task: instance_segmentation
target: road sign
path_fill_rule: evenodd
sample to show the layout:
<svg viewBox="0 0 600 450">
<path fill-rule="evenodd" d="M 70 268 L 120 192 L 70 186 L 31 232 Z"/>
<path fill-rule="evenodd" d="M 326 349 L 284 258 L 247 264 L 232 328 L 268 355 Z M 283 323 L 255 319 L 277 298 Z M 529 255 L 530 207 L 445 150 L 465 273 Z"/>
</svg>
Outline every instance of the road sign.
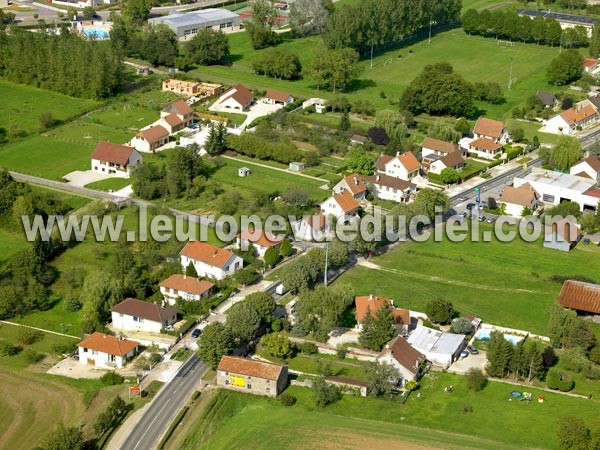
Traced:
<svg viewBox="0 0 600 450">
<path fill-rule="evenodd" d="M 475 188 L 476 196 L 476 203 L 480 204 L 480 190 L 479 188 Z"/>
</svg>

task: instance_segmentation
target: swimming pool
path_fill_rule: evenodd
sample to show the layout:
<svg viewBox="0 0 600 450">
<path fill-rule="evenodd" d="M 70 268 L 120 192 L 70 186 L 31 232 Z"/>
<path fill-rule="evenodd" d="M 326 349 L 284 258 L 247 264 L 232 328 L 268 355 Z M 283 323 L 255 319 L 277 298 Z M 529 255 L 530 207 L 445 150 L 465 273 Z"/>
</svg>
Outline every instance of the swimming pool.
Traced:
<svg viewBox="0 0 600 450">
<path fill-rule="evenodd" d="M 92 39 L 108 39 L 109 37 L 109 32 L 105 30 L 100 28 L 87 27 L 82 29 L 83 34 L 88 37 Z"/>
<path fill-rule="evenodd" d="M 504 338 L 512 344 L 515 345 L 519 342 L 525 338 L 522 336 L 512 335 L 508 334 L 504 334 Z M 489 340 L 490 338 L 490 331 L 488 330 L 483 330 L 483 329 L 479 331 L 475 337 L 476 340 Z"/>
</svg>

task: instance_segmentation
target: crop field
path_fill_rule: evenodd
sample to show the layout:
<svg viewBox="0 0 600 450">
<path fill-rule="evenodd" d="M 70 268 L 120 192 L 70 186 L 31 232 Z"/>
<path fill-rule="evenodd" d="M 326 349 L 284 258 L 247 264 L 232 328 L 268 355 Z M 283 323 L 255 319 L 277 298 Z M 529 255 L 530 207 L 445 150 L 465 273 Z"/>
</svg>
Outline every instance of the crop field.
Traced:
<svg viewBox="0 0 600 450">
<path fill-rule="evenodd" d="M 597 247 L 580 245 L 569 254 L 544 248 L 541 241 L 530 243 L 518 240 L 506 244 L 496 240 L 490 242 L 472 242 L 467 239 L 461 243 L 454 243 L 445 238 L 442 242 L 434 242 L 432 238 L 424 243 L 409 242 L 403 243 L 388 253 L 370 261 L 377 265 L 377 269 L 356 266 L 341 276 L 338 282 L 350 284 L 357 294 L 365 295 L 369 294 L 389 296 L 399 306 L 423 312 L 425 304 L 430 300 L 440 297 L 451 301 L 460 314 L 477 316 L 489 323 L 525 330 L 546 336 L 550 305 L 555 302 L 561 287 L 561 282 L 552 281 L 551 277 L 582 275 L 597 281 L 600 270 L 600 251 Z M 485 223 L 481 229 L 491 229 Z"/>
</svg>

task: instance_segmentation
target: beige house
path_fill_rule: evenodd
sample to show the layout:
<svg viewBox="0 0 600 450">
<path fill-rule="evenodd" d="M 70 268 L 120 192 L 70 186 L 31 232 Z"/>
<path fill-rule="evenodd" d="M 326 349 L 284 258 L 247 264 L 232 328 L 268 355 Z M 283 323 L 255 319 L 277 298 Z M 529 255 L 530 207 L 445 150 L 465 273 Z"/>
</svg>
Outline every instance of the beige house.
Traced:
<svg viewBox="0 0 600 450">
<path fill-rule="evenodd" d="M 264 395 L 272 397 L 278 396 L 286 387 L 288 383 L 288 366 L 237 357 L 227 356 L 223 356 L 217 368 L 217 386 L 228 389 L 260 395 Z"/>
<path fill-rule="evenodd" d="M 154 152 L 161 147 L 169 142 L 169 132 L 165 127 L 158 125 L 141 131 L 132 139 L 131 144 L 135 149 L 141 152 Z"/>
<path fill-rule="evenodd" d="M 213 96 L 219 94 L 222 90 L 222 85 L 202 82 L 186 81 L 174 79 L 170 79 L 162 82 L 162 91 L 172 92 L 179 95 L 192 96 L 204 98 Z"/>
<path fill-rule="evenodd" d="M 524 210 L 526 207 L 532 213 L 536 210 L 539 204 L 540 195 L 527 183 L 519 187 L 505 186 L 500 202 L 504 204 L 506 214 L 516 217 L 521 217 Z"/>
<path fill-rule="evenodd" d="M 422 366 L 426 359 L 425 355 L 417 350 L 402 337 L 398 336 L 388 343 L 380 353 L 377 359 L 378 364 L 385 363 L 395 368 L 398 374 L 397 383 L 403 386 L 409 381 L 416 381 L 420 378 Z"/>
<path fill-rule="evenodd" d="M 194 115 L 194 111 L 184 100 L 178 100 L 168 105 L 161 110 L 161 118 L 165 118 L 171 116 L 175 116 L 179 118 L 182 124 L 182 128 L 189 126 L 193 121 Z"/>
</svg>

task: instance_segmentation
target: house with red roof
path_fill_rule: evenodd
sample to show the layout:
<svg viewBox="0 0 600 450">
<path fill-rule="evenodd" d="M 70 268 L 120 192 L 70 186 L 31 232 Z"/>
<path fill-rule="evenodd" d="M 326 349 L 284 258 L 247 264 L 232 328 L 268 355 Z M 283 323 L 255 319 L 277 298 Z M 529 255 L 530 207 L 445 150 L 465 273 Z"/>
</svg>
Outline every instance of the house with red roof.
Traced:
<svg viewBox="0 0 600 450">
<path fill-rule="evenodd" d="M 112 325 L 115 330 L 152 332 L 159 333 L 161 330 L 173 325 L 177 320 L 177 310 L 169 307 L 163 307 L 155 303 L 150 302 L 133 298 L 127 298 L 114 306 L 111 310 Z"/>
<path fill-rule="evenodd" d="M 385 155 L 381 155 L 376 162 L 376 168 L 378 173 L 387 175 L 391 177 L 409 181 L 418 176 L 421 168 L 421 165 L 413 153 L 410 151 L 403 154 L 398 153 L 397 151 L 396 156 Z"/>
<path fill-rule="evenodd" d="M 243 259 L 238 255 L 228 250 L 223 249 L 207 243 L 198 241 L 192 241 L 187 243 L 180 253 L 180 261 L 184 272 L 191 263 L 194 267 L 199 277 L 208 277 L 220 280 L 232 275 L 239 270 L 243 268 Z"/>
<path fill-rule="evenodd" d="M 169 142 L 169 131 L 161 125 L 155 125 L 140 131 L 131 141 L 131 145 L 137 150 L 141 152 L 154 152 Z"/>
<path fill-rule="evenodd" d="M 410 325 L 410 310 L 395 307 L 394 302 L 390 298 L 371 295 L 366 296 L 355 296 L 355 318 L 357 322 L 357 327 L 360 331 L 362 324 L 367 316 L 374 318 L 380 308 L 389 308 L 394 318 L 394 323 L 400 334 L 407 333 Z"/>
<path fill-rule="evenodd" d="M 360 201 L 366 198 L 367 190 L 367 186 L 364 177 L 358 174 L 354 173 L 343 178 L 338 184 L 336 184 L 333 189 L 333 192 L 337 194 L 347 191 L 353 196 L 355 200 Z"/>
<path fill-rule="evenodd" d="M 583 128 L 591 125 L 595 123 L 600 119 L 600 115 L 594 105 L 586 102 L 586 104 L 567 109 L 547 120 L 544 125 L 545 131 L 557 134 L 566 134 L 570 135 Z"/>
<path fill-rule="evenodd" d="M 290 93 L 273 90 L 267 90 L 267 91 L 263 100 L 265 103 L 273 105 L 286 105 L 294 102 L 294 98 Z"/>
<path fill-rule="evenodd" d="M 175 304 L 176 299 L 180 298 L 187 301 L 199 301 L 210 296 L 214 290 L 215 284 L 209 281 L 182 274 L 174 274 L 164 280 L 159 284 L 161 293 L 166 301 L 171 305 Z"/>
<path fill-rule="evenodd" d="M 413 199 L 417 192 L 417 186 L 409 181 L 379 173 L 365 178 L 365 182 L 367 183 L 370 192 L 377 198 L 385 200 L 391 200 L 396 202 L 405 203 L 409 202 Z"/>
<path fill-rule="evenodd" d="M 183 100 L 178 100 L 164 107 L 161 111 L 161 120 L 167 117 L 171 117 L 170 121 L 175 122 L 173 116 L 178 118 L 182 128 L 189 126 L 193 122 L 194 116 L 194 110 Z"/>
<path fill-rule="evenodd" d="M 467 156 L 465 151 L 461 149 L 454 143 L 426 137 L 421 145 L 422 169 L 424 173 L 432 172 L 438 174 L 445 168 L 452 168 L 456 170 L 461 170 L 464 165 L 464 160 Z"/>
<path fill-rule="evenodd" d="M 241 111 L 245 111 L 250 107 L 254 100 L 253 94 L 244 86 L 240 84 L 237 84 L 225 92 L 217 101 L 218 109 L 224 110 Z"/>
<path fill-rule="evenodd" d="M 590 179 L 598 183 L 600 182 L 600 161 L 597 157 L 592 155 L 584 159 L 578 163 L 572 166 L 570 170 L 570 174 L 576 176 Z"/>
<path fill-rule="evenodd" d="M 247 393 L 276 397 L 287 387 L 288 381 L 288 367 L 284 365 L 244 358 L 231 356 L 223 356 L 217 368 L 217 373 L 216 382 L 219 387 Z"/>
<path fill-rule="evenodd" d="M 344 218 L 344 220 L 348 220 L 357 216 L 360 209 L 360 205 L 350 192 L 346 190 L 339 193 L 335 193 L 320 205 L 321 211 L 323 215 L 333 217 L 337 219 L 340 218 Z"/>
<path fill-rule="evenodd" d="M 77 344 L 80 363 L 85 365 L 108 369 L 121 368 L 136 355 L 139 344 L 138 342 L 98 332 L 95 332 L 85 338 Z"/>
<path fill-rule="evenodd" d="M 563 284 L 561 291 L 557 300 L 557 303 L 566 308 L 572 309 L 585 315 L 593 315 L 600 316 L 600 285 L 591 283 L 573 280 L 566 280 Z"/>
<path fill-rule="evenodd" d="M 260 257 L 264 257 L 266 251 L 270 248 L 279 248 L 279 247 L 284 239 L 284 235 L 278 235 L 258 229 L 247 229 L 242 231 L 237 235 L 236 244 L 236 248 L 242 250 L 247 250 L 251 243 Z"/>
<path fill-rule="evenodd" d="M 405 386 L 407 381 L 417 381 L 421 377 L 426 359 L 425 355 L 418 351 L 401 336 L 397 336 L 385 346 L 377 358 L 377 362 L 381 364 L 384 363 L 393 367 L 396 371 L 397 375 L 396 382 L 401 386 Z"/>
<path fill-rule="evenodd" d="M 142 162 L 142 156 L 135 148 L 123 145 L 115 144 L 108 142 L 99 142 L 96 146 L 94 151 L 91 156 L 91 170 L 94 172 L 126 178 L 130 176 L 131 170 L 135 165 Z"/>
<path fill-rule="evenodd" d="M 292 227 L 294 238 L 295 240 L 312 242 L 313 241 L 322 241 L 328 233 L 327 226 L 327 218 L 324 214 L 321 213 L 308 216 L 304 216 L 300 219 L 292 222 Z"/>
</svg>

